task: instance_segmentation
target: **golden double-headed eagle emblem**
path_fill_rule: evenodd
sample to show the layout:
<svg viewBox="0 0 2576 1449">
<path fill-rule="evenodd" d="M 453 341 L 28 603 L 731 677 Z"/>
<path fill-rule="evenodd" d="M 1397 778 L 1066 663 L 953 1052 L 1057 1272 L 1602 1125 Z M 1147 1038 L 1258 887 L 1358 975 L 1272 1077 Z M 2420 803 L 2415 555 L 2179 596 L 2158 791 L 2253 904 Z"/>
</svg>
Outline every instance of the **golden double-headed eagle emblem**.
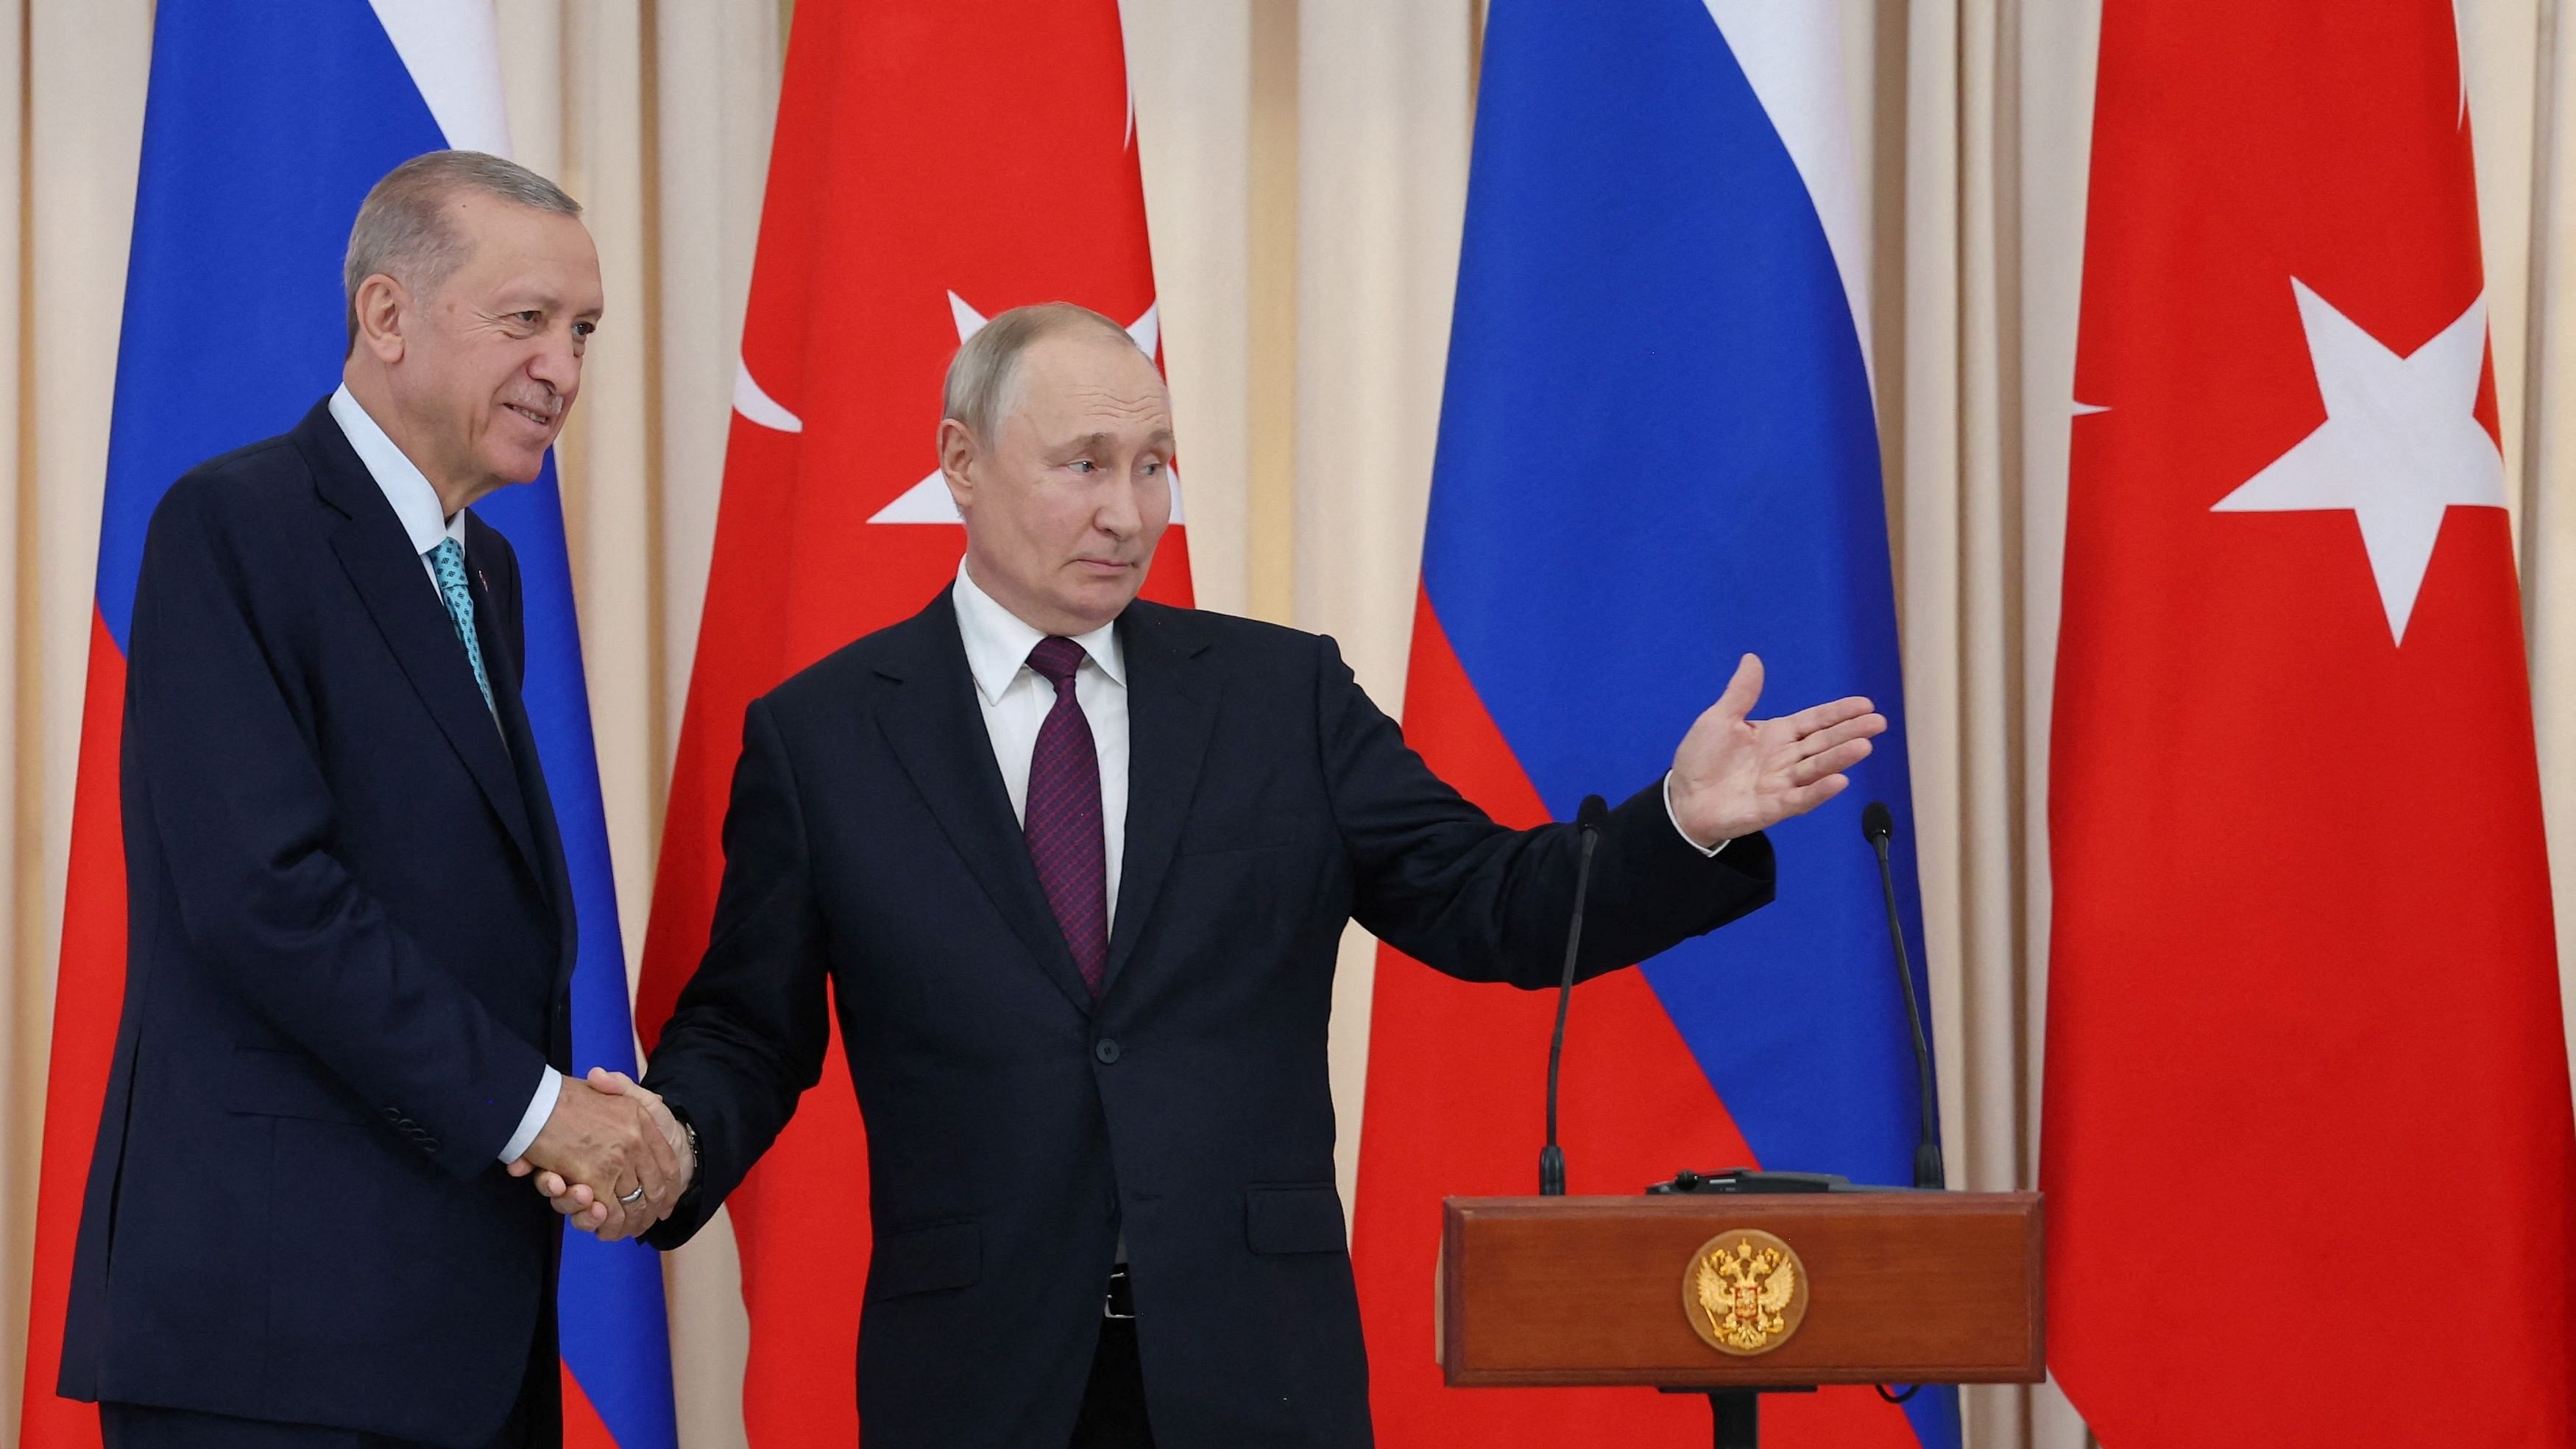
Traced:
<svg viewBox="0 0 2576 1449">
<path fill-rule="evenodd" d="M 1759 1355 L 1775 1349 L 1797 1330 L 1806 1309 L 1808 1285 L 1802 1262 L 1784 1240 L 1760 1230 L 1739 1229 L 1717 1234 L 1693 1254 L 1682 1284 L 1685 1313 L 1698 1337 L 1720 1351 L 1735 1356 Z"/>
</svg>

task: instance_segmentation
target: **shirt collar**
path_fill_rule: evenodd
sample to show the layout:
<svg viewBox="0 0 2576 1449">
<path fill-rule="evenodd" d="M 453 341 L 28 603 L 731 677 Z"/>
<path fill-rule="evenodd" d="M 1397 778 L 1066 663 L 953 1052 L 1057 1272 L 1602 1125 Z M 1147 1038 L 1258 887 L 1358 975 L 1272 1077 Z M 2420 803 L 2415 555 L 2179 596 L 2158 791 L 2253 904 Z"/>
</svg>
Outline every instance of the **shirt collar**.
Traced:
<svg viewBox="0 0 2576 1449">
<path fill-rule="evenodd" d="M 953 597 L 969 665 L 980 694 L 988 704 L 997 703 L 1027 662 L 1029 654 L 1046 635 L 1017 617 L 977 585 L 962 559 Z M 1073 639 L 1112 683 L 1125 687 L 1123 656 L 1114 621 Z"/>
<path fill-rule="evenodd" d="M 416 553 L 428 554 L 449 538 L 463 542 L 463 509 L 449 519 L 432 484 L 368 413 L 344 384 L 329 398 L 329 410 L 400 521 Z"/>
</svg>

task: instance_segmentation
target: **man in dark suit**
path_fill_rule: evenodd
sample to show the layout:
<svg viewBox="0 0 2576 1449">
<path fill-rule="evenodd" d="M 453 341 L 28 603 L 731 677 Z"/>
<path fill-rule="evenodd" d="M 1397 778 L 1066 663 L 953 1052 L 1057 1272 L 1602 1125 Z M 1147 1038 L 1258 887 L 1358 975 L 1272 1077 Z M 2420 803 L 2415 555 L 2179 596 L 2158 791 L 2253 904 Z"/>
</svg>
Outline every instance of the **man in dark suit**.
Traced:
<svg viewBox="0 0 2576 1449">
<path fill-rule="evenodd" d="M 584 343 L 602 307 L 596 256 L 574 203 L 545 179 L 495 157 L 444 151 L 406 163 L 373 188 L 354 226 L 346 266 L 350 341 L 341 388 L 290 432 L 205 463 L 175 483 L 152 519 L 137 589 L 123 727 L 122 811 L 131 928 L 125 997 L 75 1255 L 59 1390 L 98 1403 L 108 1449 L 169 1446 L 554 1445 L 561 1442 L 551 1292 L 560 1225 L 512 1176 L 535 1162 L 568 1169 L 653 1211 L 676 1195 L 674 1146 L 645 1104 L 566 1079 L 575 922 L 560 843 L 521 697 L 521 583 L 510 545 L 466 507 L 495 488 L 535 477 L 577 393 Z"/>
<path fill-rule="evenodd" d="M 858 1405 L 868 1446 L 1365 1444 L 1370 1436 L 1362 1338 L 1334 1172 L 1326 1041 L 1332 965 L 1349 919 L 1450 974 L 1539 988 L 1558 976 L 1578 846 L 1571 826 L 1505 831 L 1435 777 L 1360 689 L 1329 638 L 1134 600 L 1169 512 L 1170 415 L 1157 370 L 1109 318 L 1057 304 L 1002 314 L 962 347 L 949 376 L 940 454 L 968 539 L 959 580 L 914 618 L 845 647 L 751 705 L 724 835 L 727 862 L 708 951 L 659 1041 L 645 1082 L 694 1133 L 693 1184 L 651 1243 L 685 1241 L 774 1138 L 824 1062 L 828 981 L 867 1129 L 874 1242 L 858 1355 Z M 1748 722 L 1760 675 L 1750 660 L 1657 779 L 1611 812 L 1598 846 L 1581 970 L 1593 975 L 1652 955 L 1768 900 L 1773 860 L 1761 828 L 1831 797 L 1885 723 L 1857 698 L 1774 721 Z M 557 1201 L 596 1222 L 599 1207 L 576 1181 Z"/>
</svg>

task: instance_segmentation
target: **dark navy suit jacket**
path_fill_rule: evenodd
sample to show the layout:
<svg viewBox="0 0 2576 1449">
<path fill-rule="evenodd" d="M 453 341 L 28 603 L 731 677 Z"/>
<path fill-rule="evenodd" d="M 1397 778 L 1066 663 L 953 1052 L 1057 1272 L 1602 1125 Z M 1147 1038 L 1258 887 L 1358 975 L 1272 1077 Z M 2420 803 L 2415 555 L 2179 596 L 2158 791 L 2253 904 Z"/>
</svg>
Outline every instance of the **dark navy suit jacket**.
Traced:
<svg viewBox="0 0 2576 1449">
<path fill-rule="evenodd" d="M 1570 825 L 1506 831 L 1436 778 L 1359 687 L 1329 639 L 1214 614 L 1134 603 L 1119 622 L 1128 678 L 1131 783 L 1123 870 L 1103 997 L 1088 994 L 1048 906 L 988 741 L 949 594 L 915 617 L 838 651 L 751 705 L 724 833 L 726 864 L 708 952 L 653 1053 L 648 1079 L 700 1132 L 699 1181 L 648 1240 L 669 1247 L 691 1235 L 778 1133 L 824 1063 L 828 982 L 867 1130 L 873 1251 L 857 1359 L 858 1408 L 869 1447 L 1063 1445 L 1083 1394 L 1116 1241 L 1126 1239 L 1154 1438 L 1164 1449 L 1368 1443 L 1366 1365 L 1334 1164 L 1326 1043 L 1334 960 L 1349 919 L 1453 976 L 1541 988 L 1560 974 L 1578 838 Z M 1772 852 L 1758 835 L 1707 859 L 1673 829 L 1657 783 L 1613 811 L 1597 851 L 1581 968 L 1588 976 L 1648 957 L 1770 899 Z"/>
<path fill-rule="evenodd" d="M 485 705 L 451 621 L 397 517 L 324 405 L 291 432 L 201 465 L 173 485 L 151 522 L 136 597 L 123 725 L 122 820 L 130 900 L 125 999 L 76 1249 L 59 1389 L 65 1395 L 352 1428 L 442 1444 L 477 1444 L 495 1431 L 519 1391 L 549 1291 L 560 1231 L 545 1202 L 497 1163 L 550 1062 L 566 1067 L 574 923 L 557 830 L 519 694 L 523 661 L 518 566 L 505 539 L 468 515 L 465 552 L 499 724 Z"/>
</svg>

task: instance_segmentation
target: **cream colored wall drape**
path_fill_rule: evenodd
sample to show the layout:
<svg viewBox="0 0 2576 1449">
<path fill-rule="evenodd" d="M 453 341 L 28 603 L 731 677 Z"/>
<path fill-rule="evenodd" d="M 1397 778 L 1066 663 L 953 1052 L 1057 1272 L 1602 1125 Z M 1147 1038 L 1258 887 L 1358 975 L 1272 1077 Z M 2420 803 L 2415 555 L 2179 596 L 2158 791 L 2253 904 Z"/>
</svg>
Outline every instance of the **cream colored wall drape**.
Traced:
<svg viewBox="0 0 2576 1449">
<path fill-rule="evenodd" d="M 2046 748 L 2098 0 L 1834 0 L 1843 14 L 1872 267 L 1871 343 L 1896 546 L 1945 1132 L 1960 1186 L 2027 1187 L 2034 1178 L 2047 923 Z M 1379 699 L 1399 703 L 1465 190 L 1481 0 L 1123 0 L 1201 603 L 1332 632 Z M 693 652 L 788 11 L 787 0 L 497 0 L 515 152 L 581 197 L 600 245 L 611 308 L 560 463 L 625 938 L 640 944 L 669 758 Z M 14 1442 L 42 1094 L 118 317 L 149 51 L 151 0 L 16 0 L 0 38 L 0 199 L 16 223 L 0 230 L 0 427 L 17 462 L 0 552 L 10 870 L 0 881 L 11 950 L 0 1079 L 0 1441 Z M 2576 27 L 2556 0 L 2462 0 L 2459 15 L 2478 150 L 2495 362 L 2518 513 L 2547 803 L 2561 882 L 2576 882 L 2576 429 L 2576 327 L 2565 219 L 2576 214 Z M 742 1329 L 729 1236 L 719 1228 L 667 1262 L 685 1445 L 739 1445 Z M 1346 1196 L 1355 1166 L 1372 952 L 1355 932 L 1338 986 L 1333 1053 Z M 2052 1390 L 1971 1393 L 1970 1443 L 2072 1449 L 2083 1427 Z"/>
</svg>

